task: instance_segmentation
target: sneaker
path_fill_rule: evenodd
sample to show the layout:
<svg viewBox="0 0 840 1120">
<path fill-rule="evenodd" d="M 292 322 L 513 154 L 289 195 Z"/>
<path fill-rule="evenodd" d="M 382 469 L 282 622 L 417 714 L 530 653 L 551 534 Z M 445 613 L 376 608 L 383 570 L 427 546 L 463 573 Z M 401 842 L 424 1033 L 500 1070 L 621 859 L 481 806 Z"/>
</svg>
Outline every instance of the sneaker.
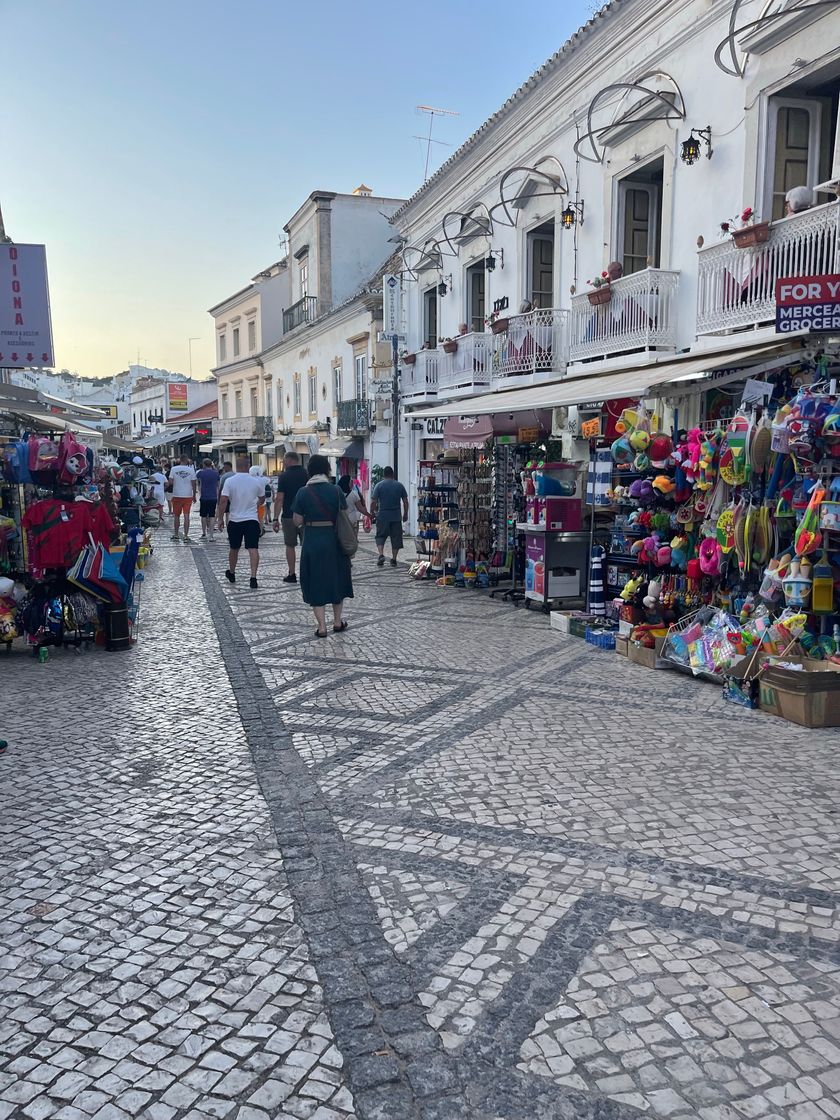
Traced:
<svg viewBox="0 0 840 1120">
<path fill-rule="evenodd" d="M 249 585 L 251 589 L 258 589 L 258 584 L 257 577 L 250 577 Z"/>
<path fill-rule="evenodd" d="M 396 558 L 392 557 L 390 561 L 391 566 L 393 567 L 397 567 L 398 563 Z"/>
<path fill-rule="evenodd" d="M 178 533 L 173 533 L 170 538 L 173 541 L 179 541 L 180 537 Z"/>
<path fill-rule="evenodd" d="M 291 573 L 284 577 L 282 582 L 289 584 L 294 584 L 298 583 L 296 573 Z"/>
<path fill-rule="evenodd" d="M 207 535 L 204 531 L 203 533 L 202 531 L 200 540 L 201 539 L 203 540 L 207 538 Z"/>
<path fill-rule="evenodd" d="M 211 533 L 208 538 L 210 542 L 210 543 L 214 543 L 215 539 L 215 537 L 213 533 Z"/>
<path fill-rule="evenodd" d="M 379 556 L 378 560 L 377 561 L 377 566 L 380 567 L 384 566 L 385 562 L 385 560 L 384 556 Z"/>
<path fill-rule="evenodd" d="M 235 574 L 229 570 L 225 570 L 225 575 L 226 579 L 232 584 L 235 583 Z"/>
<path fill-rule="evenodd" d="M 193 543 L 193 539 L 186 535 L 184 535 L 183 540 L 184 543 Z"/>
</svg>

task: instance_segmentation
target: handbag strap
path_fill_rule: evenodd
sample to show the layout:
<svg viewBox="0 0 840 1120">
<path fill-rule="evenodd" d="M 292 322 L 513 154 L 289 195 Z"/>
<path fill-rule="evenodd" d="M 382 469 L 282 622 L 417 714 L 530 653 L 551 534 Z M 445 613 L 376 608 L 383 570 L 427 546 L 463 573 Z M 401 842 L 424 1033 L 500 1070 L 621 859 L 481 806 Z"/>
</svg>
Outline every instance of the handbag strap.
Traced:
<svg viewBox="0 0 840 1120">
<path fill-rule="evenodd" d="M 335 528 L 337 518 L 337 513 L 334 519 L 330 514 L 330 512 L 325 505 L 316 491 L 316 487 L 311 487 L 312 495 L 317 504 L 318 504 L 321 511 Z"/>
</svg>

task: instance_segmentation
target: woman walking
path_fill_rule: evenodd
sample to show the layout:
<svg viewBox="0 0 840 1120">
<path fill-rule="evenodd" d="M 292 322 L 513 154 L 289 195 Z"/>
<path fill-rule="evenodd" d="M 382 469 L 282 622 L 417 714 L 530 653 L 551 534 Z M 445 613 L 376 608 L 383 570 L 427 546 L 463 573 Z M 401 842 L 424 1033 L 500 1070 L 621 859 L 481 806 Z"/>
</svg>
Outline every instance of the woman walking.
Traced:
<svg viewBox="0 0 840 1120">
<path fill-rule="evenodd" d="M 309 478 L 307 484 L 299 490 L 294 500 L 293 513 L 295 525 L 304 527 L 300 566 L 300 582 L 304 602 L 312 607 L 317 623 L 316 638 L 328 637 L 325 606 L 332 603 L 333 615 L 333 632 L 340 633 L 347 629 L 348 624 L 342 617 L 344 599 L 353 597 L 350 560 L 341 547 L 336 530 L 336 522 L 339 510 L 347 508 L 347 502 L 341 490 L 329 481 L 329 462 L 324 456 L 316 455 L 310 458 L 307 468 Z"/>
<path fill-rule="evenodd" d="M 357 484 L 353 482 L 349 473 L 339 477 L 338 486 L 345 497 L 348 517 L 358 538 L 359 526 L 363 516 L 370 516 L 362 494 Z"/>
</svg>

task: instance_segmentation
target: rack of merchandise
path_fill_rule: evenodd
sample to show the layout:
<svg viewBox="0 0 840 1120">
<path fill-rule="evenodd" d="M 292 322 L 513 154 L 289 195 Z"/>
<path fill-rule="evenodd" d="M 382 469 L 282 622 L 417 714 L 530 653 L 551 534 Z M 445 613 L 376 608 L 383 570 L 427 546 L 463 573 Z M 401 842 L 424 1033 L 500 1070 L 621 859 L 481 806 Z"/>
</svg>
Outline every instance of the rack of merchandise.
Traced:
<svg viewBox="0 0 840 1120">
<path fill-rule="evenodd" d="M 486 561 L 492 548 L 493 531 L 492 526 L 493 500 L 493 464 L 491 456 L 481 449 L 466 449 L 461 452 L 460 470 L 458 482 L 458 513 L 462 547 L 467 560 Z"/>
<path fill-rule="evenodd" d="M 421 461 L 418 470 L 418 528 L 416 540 L 419 555 L 426 557 L 429 563 L 428 576 L 437 576 L 443 573 L 446 560 L 457 558 L 458 490 L 458 465 L 431 461 Z"/>
</svg>

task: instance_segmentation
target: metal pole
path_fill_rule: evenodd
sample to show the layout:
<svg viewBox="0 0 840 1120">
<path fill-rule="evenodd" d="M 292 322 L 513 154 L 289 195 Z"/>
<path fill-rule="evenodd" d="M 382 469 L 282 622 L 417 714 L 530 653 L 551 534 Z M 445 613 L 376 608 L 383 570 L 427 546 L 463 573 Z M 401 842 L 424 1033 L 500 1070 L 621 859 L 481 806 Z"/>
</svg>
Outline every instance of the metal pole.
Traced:
<svg viewBox="0 0 840 1120">
<path fill-rule="evenodd" d="M 398 465 L 399 441 L 399 404 L 400 400 L 399 387 L 399 369 L 398 338 L 395 332 L 391 338 L 392 346 L 392 418 L 392 461 L 395 477 L 399 476 Z"/>
</svg>

